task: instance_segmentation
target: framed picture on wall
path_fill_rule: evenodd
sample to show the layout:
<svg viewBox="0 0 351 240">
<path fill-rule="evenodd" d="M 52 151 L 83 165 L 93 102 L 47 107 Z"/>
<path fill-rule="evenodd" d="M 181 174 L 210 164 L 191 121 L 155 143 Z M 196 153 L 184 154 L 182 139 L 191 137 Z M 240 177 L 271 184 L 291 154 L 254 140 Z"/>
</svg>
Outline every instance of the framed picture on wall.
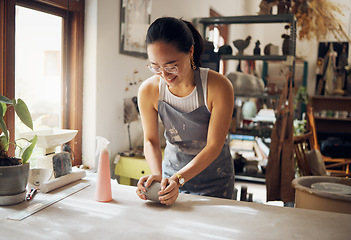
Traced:
<svg viewBox="0 0 351 240">
<path fill-rule="evenodd" d="M 138 57 L 147 58 L 146 48 L 145 41 L 147 30 L 150 24 L 151 6 L 152 0 L 121 0 L 120 23 L 120 53 Z"/>
</svg>

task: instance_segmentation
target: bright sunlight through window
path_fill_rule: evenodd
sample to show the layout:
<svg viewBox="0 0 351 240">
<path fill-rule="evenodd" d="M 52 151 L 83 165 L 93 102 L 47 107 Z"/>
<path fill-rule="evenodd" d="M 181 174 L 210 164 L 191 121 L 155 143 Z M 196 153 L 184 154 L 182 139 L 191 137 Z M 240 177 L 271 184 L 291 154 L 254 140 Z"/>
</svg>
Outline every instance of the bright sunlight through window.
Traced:
<svg viewBox="0 0 351 240">
<path fill-rule="evenodd" d="M 57 16 L 18 6 L 16 8 L 16 16 L 15 75 L 15 96 L 24 100 L 27 104 L 33 118 L 34 130 L 40 130 L 50 128 L 56 129 L 61 128 L 62 82 L 61 70 L 62 56 L 62 18 Z M 18 133 L 30 131 L 31 130 L 16 120 L 16 136 Z M 37 148 L 32 156 L 31 163 L 35 165 L 35 159 L 43 155 L 43 149 Z"/>
</svg>

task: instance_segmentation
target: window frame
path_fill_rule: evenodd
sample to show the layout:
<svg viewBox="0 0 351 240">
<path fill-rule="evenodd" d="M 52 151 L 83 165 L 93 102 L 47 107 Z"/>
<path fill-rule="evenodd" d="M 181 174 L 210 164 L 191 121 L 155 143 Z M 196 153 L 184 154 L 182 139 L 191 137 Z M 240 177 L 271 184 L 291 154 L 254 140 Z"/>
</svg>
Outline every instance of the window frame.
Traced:
<svg viewBox="0 0 351 240">
<path fill-rule="evenodd" d="M 80 165 L 82 162 L 82 122 L 83 100 L 83 65 L 84 43 L 84 22 L 85 0 L 0 0 L 0 83 L 0 93 L 11 99 L 15 98 L 15 7 L 17 5 L 63 17 L 63 30 L 62 79 L 63 88 L 62 95 L 62 126 L 66 129 L 75 129 L 79 131 L 76 136 L 69 144 L 74 154 L 73 165 Z M 5 121 L 10 131 L 10 140 L 14 142 L 15 130 L 15 115 L 11 107 L 5 117 Z M 9 154 L 14 155 L 14 148 L 11 148 Z"/>
</svg>

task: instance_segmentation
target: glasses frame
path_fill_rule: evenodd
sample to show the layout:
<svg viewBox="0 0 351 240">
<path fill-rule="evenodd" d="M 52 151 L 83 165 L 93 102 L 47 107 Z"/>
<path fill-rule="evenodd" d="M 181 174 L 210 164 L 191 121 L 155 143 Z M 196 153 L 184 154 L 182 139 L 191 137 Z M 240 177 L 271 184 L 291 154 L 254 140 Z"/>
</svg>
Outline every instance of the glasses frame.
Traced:
<svg viewBox="0 0 351 240">
<path fill-rule="evenodd" d="M 172 66 L 168 67 L 161 67 L 163 66 L 157 67 L 158 69 L 159 67 L 160 71 L 158 71 L 153 67 L 151 65 L 147 65 L 148 69 L 155 74 L 161 74 L 162 72 L 161 68 L 162 69 L 166 72 L 170 74 L 177 74 L 179 71 L 179 69 L 177 65 Z M 172 70 L 173 69 L 175 70 Z"/>
</svg>

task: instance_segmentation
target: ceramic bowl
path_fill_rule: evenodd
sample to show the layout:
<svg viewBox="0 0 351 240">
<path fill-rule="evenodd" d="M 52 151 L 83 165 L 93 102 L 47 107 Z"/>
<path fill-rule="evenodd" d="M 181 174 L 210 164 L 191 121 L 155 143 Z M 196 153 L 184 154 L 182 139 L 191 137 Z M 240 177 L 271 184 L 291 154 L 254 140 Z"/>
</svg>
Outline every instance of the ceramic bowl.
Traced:
<svg viewBox="0 0 351 240">
<path fill-rule="evenodd" d="M 158 182 L 152 182 L 150 186 L 148 188 L 144 187 L 146 188 L 147 191 L 142 193 L 147 197 L 148 200 L 157 201 L 155 202 L 160 202 L 158 193 L 161 189 L 161 184 Z M 144 185 L 145 186 L 145 182 Z"/>
<path fill-rule="evenodd" d="M 38 168 L 32 168 L 34 169 L 30 169 L 29 172 L 28 183 L 34 187 L 38 188 L 40 185 L 41 184 L 50 180 L 52 176 L 53 172 L 53 170 L 52 169 Z"/>
</svg>

